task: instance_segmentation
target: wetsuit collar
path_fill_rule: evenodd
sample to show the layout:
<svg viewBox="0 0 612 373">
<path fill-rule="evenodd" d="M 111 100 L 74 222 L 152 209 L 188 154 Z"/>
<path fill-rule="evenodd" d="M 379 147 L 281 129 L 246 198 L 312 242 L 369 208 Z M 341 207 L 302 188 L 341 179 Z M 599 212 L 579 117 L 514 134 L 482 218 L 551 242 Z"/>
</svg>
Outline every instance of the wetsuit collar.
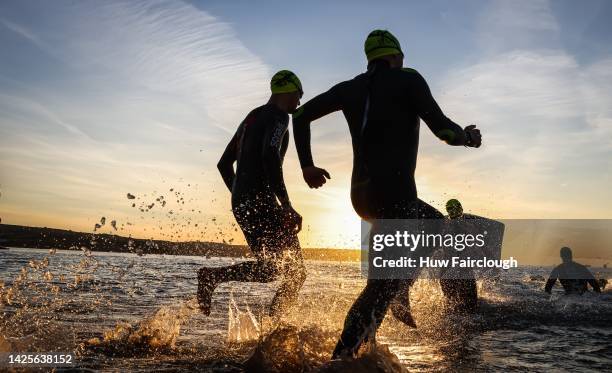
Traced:
<svg viewBox="0 0 612 373">
<path fill-rule="evenodd" d="M 367 70 L 371 70 L 375 68 L 376 70 L 389 69 L 391 68 L 389 62 L 383 59 L 376 59 L 368 63 Z"/>
<path fill-rule="evenodd" d="M 270 102 L 269 102 L 264 105 L 265 107 L 269 107 L 276 112 L 283 115 L 288 115 L 288 113 L 287 113 L 280 108 L 274 103 Z"/>
</svg>

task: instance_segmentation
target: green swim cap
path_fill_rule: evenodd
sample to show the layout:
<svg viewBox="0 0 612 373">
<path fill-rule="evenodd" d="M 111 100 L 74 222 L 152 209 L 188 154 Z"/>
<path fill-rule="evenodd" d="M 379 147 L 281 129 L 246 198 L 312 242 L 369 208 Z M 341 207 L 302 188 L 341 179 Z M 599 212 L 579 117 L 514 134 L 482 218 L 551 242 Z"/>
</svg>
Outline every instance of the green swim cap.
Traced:
<svg viewBox="0 0 612 373">
<path fill-rule="evenodd" d="M 368 62 L 383 56 L 397 54 L 403 54 L 398 39 L 386 30 L 373 30 L 368 36 L 365 42 L 364 47 Z"/>
<path fill-rule="evenodd" d="M 288 70 L 282 70 L 273 75 L 271 81 L 270 86 L 272 93 L 286 93 L 298 91 L 301 94 L 303 94 L 302 86 L 300 81 L 296 75 L 292 72 Z"/>
<path fill-rule="evenodd" d="M 456 199 L 449 199 L 446 204 L 446 208 L 447 210 L 461 208 L 462 210 L 462 206 L 460 202 Z"/>
</svg>

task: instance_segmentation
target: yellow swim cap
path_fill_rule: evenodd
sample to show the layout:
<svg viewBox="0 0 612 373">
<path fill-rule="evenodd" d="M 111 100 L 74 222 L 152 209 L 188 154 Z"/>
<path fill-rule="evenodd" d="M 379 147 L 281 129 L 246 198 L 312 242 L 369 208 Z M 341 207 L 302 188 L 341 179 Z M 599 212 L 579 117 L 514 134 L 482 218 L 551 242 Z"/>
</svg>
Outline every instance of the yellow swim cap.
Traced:
<svg viewBox="0 0 612 373">
<path fill-rule="evenodd" d="M 303 93 L 302 86 L 300 81 L 296 75 L 292 72 L 288 70 L 282 70 L 273 75 L 271 81 L 270 86 L 272 93 L 286 93 L 298 91 L 302 95 Z"/>
<path fill-rule="evenodd" d="M 368 62 L 383 56 L 397 54 L 403 54 L 398 39 L 386 30 L 373 30 L 368 36 L 364 44 L 364 49 Z"/>
</svg>

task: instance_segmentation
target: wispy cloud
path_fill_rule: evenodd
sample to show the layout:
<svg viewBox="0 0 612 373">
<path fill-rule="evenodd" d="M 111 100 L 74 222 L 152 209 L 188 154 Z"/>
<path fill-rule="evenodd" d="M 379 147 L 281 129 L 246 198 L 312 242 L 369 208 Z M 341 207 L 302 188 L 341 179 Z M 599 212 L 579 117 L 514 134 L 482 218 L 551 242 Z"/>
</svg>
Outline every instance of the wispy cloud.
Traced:
<svg viewBox="0 0 612 373">
<path fill-rule="evenodd" d="M 612 164 L 612 137 L 603 135 L 609 132 L 612 115 L 608 103 L 612 101 L 612 78 L 609 61 L 601 61 L 589 66 L 580 65 L 575 58 L 558 43 L 560 29 L 546 1 L 530 2 L 495 2 L 483 13 L 480 31 L 482 46 L 481 58 L 475 63 L 450 70 L 439 86 L 443 94 L 438 97 L 442 106 L 451 117 L 464 125 L 475 123 L 481 127 L 485 144 L 482 149 L 460 154 L 430 146 L 419 168 L 432 181 L 433 195 L 444 192 L 462 196 L 477 208 L 501 215 L 538 217 L 591 216 L 602 217 L 610 207 L 609 201 L 601 199 Z M 444 161 L 444 174 L 436 174 L 433 164 Z M 488 196 L 474 196 L 473 184 L 481 192 L 488 189 L 492 191 Z"/>
<path fill-rule="evenodd" d="M 0 23 L 8 29 L 13 32 L 26 39 L 38 46 L 46 49 L 47 46 L 42 42 L 38 36 L 28 29 L 21 25 L 12 22 L 5 19 L 0 19 Z"/>
<path fill-rule="evenodd" d="M 550 47 L 559 43 L 559 35 L 560 27 L 558 22 L 552 13 L 549 0 L 523 0 L 513 1 L 493 0 L 484 7 L 479 20 L 479 30 L 478 39 L 482 52 L 489 53 L 496 53 L 513 49 L 539 48 L 544 44 Z"/>
<path fill-rule="evenodd" d="M 266 100 L 270 68 L 240 41 L 230 21 L 242 28 L 267 22 L 244 11 L 226 11 L 225 21 L 181 1 L 119 1 L 69 1 L 39 2 L 35 8 L 21 2 L 0 2 L 3 58 L 0 62 L 0 96 L 0 180 L 3 190 L 1 210 L 3 222 L 39 224 L 57 217 L 74 229 L 90 223 L 91 216 L 109 211 L 130 219 L 132 208 L 125 208 L 125 191 L 143 193 L 168 189 L 164 181 L 187 180 L 200 184 L 195 205 L 225 221 L 232 221 L 228 194 L 213 166 L 243 115 Z M 584 62 L 565 49 L 565 25 L 558 22 L 547 0 L 528 1 L 492 1 L 481 7 L 448 4 L 449 12 L 442 22 L 417 20 L 424 7 L 410 6 L 414 22 L 387 16 L 395 4 L 364 15 L 361 7 L 351 8 L 358 20 L 349 24 L 364 33 L 368 31 L 355 26 L 386 19 L 413 53 L 409 62 L 418 61 L 436 74 L 427 78 L 439 103 L 450 117 L 463 125 L 474 123 L 482 128 L 486 145 L 478 150 L 444 146 L 423 127 L 417 181 L 421 197 L 439 207 L 451 196 L 461 198 L 469 210 L 494 217 L 608 217 L 612 208 L 605 189 L 612 181 L 612 96 L 612 59 Z M 333 177 L 322 191 L 313 192 L 304 185 L 292 143 L 285 164 L 285 176 L 292 199 L 314 230 L 333 236 L 330 230 L 347 231 L 344 218 L 355 218 L 348 195 L 352 158 L 350 136 L 343 117 L 339 112 L 316 122 L 313 129 L 313 147 L 316 163 L 329 169 Z M 337 19 L 321 17 L 322 30 L 284 28 L 282 38 L 275 27 L 253 28 L 247 39 L 273 63 L 284 63 L 306 72 L 303 80 L 309 96 L 360 70 L 363 59 L 360 37 L 337 36 L 354 44 L 344 45 L 326 31 L 337 28 Z M 331 61 L 311 46 L 295 49 L 295 41 L 322 40 L 324 47 L 356 62 L 347 68 L 345 59 Z M 466 38 L 465 51 L 449 45 L 447 53 L 441 53 L 450 27 Z M 417 30 L 429 30 L 428 39 L 410 37 Z"/>
<path fill-rule="evenodd" d="M 217 175 L 209 172 L 202 175 L 203 164 L 213 164 L 242 118 L 249 110 L 265 102 L 270 71 L 260 58 L 249 51 L 236 36 L 230 25 L 184 2 L 160 1 L 58 2 L 42 4 L 38 11 L 45 13 L 45 22 L 33 23 L 24 8 L 12 18 L 0 18 L 0 26 L 11 30 L 16 38 L 24 39 L 54 60 L 27 60 L 27 56 L 18 56 L 38 73 L 47 73 L 42 80 L 30 79 L 27 72 L 4 81 L 0 88 L 0 157 L 2 161 L 3 211 L 14 211 L 12 216 L 3 216 L 3 222 L 28 223 L 22 219 L 30 214 L 30 221 L 54 215 L 70 220 L 73 228 L 88 226 L 91 216 L 110 209 L 127 219 L 130 212 L 123 198 L 127 191 L 165 189 L 161 181 L 185 178 L 213 186 L 201 194 L 201 203 L 210 204 L 212 190 L 220 189 L 221 182 Z"/>
<path fill-rule="evenodd" d="M 113 74 L 109 83 L 113 84 L 120 79 L 159 94 L 175 97 L 197 107 L 201 107 L 211 120 L 207 125 L 215 125 L 227 130 L 231 130 L 242 117 L 241 108 L 260 103 L 265 94 L 269 77 L 269 71 L 259 58 L 250 52 L 242 45 L 229 25 L 216 19 L 210 15 L 182 2 L 168 1 L 144 1 L 140 2 L 114 2 L 101 4 L 97 6 L 81 3 L 76 12 L 85 15 L 66 31 L 77 31 L 81 37 L 67 44 L 66 53 L 77 64 L 86 68 L 97 68 L 103 70 L 110 70 Z"/>
<path fill-rule="evenodd" d="M 13 96 L 0 93 L 0 108 L 6 113 L 19 113 L 21 117 L 26 121 L 29 119 L 34 126 L 43 126 L 49 124 L 59 126 L 73 135 L 87 140 L 91 140 L 86 134 L 77 127 L 65 121 L 57 116 L 58 115 L 44 105 L 27 97 Z M 5 123 L 6 127 L 11 126 L 11 123 Z M 0 121 L 6 122 L 4 120 L 0 119 Z M 25 124 L 22 120 L 21 124 Z"/>
</svg>

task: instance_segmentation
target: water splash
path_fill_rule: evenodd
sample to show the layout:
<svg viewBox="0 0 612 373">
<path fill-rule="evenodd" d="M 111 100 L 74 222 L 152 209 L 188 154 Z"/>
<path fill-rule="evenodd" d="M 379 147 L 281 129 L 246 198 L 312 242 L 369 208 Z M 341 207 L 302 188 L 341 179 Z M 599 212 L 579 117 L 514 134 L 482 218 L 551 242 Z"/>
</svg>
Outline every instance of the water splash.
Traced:
<svg viewBox="0 0 612 373">
<path fill-rule="evenodd" d="M 301 327 L 286 324 L 280 326 L 260 339 L 252 355 L 244 364 L 247 371 L 269 372 L 310 371 L 320 366 L 329 359 L 337 337 L 337 332 L 325 331 L 316 327 Z"/>
<path fill-rule="evenodd" d="M 232 293 L 230 293 L 230 298 L 228 306 L 228 328 L 227 343 L 239 343 L 246 342 L 258 339 L 261 331 L 260 326 L 255 317 L 247 305 L 244 311 L 240 310 L 236 303 Z"/>
<path fill-rule="evenodd" d="M 258 316 L 266 311 L 276 286 L 259 284 L 224 285 L 216 292 L 217 311 L 208 316 L 187 316 L 177 329 L 174 322 L 184 302 L 177 304 L 185 292 L 195 292 L 194 270 L 203 263 L 187 258 L 175 257 L 118 255 L 98 253 L 91 258 L 76 252 L 61 252 L 45 261 L 43 254 L 48 251 L 25 252 L 7 251 L 4 257 L 12 276 L 1 277 L 0 290 L 0 350 L 21 351 L 71 351 L 83 343 L 84 361 L 91 365 L 83 368 L 131 371 L 143 370 L 188 371 L 200 370 L 233 371 L 245 369 L 244 361 L 251 356 L 247 364 L 271 371 L 313 371 L 331 369 L 343 371 L 393 370 L 394 353 L 408 369 L 446 371 L 461 366 L 456 371 L 511 369 L 521 360 L 526 371 L 534 361 L 521 354 L 526 349 L 535 349 L 542 364 L 552 365 L 554 370 L 561 370 L 569 362 L 562 357 L 569 353 L 586 355 L 596 370 L 605 370 L 610 333 L 612 291 L 601 295 L 589 294 L 579 298 L 565 298 L 559 288 L 551 297 L 544 293 L 540 281 L 532 281 L 521 273 L 509 273 L 498 281 L 477 283 L 481 300 L 478 312 L 473 315 L 455 315 L 444 312 L 444 298 L 436 280 L 418 280 L 411 291 L 411 303 L 418 329 L 408 329 L 388 315 L 379 332 L 379 342 L 389 346 L 388 355 L 383 344 L 363 348 L 359 359 L 328 363 L 348 309 L 364 285 L 358 265 L 308 261 L 309 275 L 295 310 L 285 315 L 281 324 L 268 325 L 266 318 Z M 230 290 L 241 312 L 245 311 L 243 304 L 248 303 L 261 329 L 259 339 L 227 344 Z M 545 348 L 547 338 L 568 347 L 557 355 Z M 174 306 L 146 308 L 157 302 L 170 303 Z M 572 360 L 576 370 L 584 369 L 586 364 Z M 212 259 L 215 264 L 229 264 L 229 259 Z M 533 365 L 530 370 L 545 370 L 539 365 Z M 98 341 L 86 342 L 96 336 Z"/>
<path fill-rule="evenodd" d="M 388 373 L 401 373 L 408 372 L 396 355 L 390 352 L 387 345 L 373 344 L 367 344 L 362 353 L 355 359 L 334 360 L 326 363 L 317 370 L 317 372 L 324 373 L 330 372 L 365 373 L 373 372 Z"/>
<path fill-rule="evenodd" d="M 286 324 L 282 324 L 271 332 L 260 339 L 253 353 L 244 364 L 245 371 L 270 372 L 383 372 L 389 373 L 398 372 L 406 372 L 397 356 L 389 351 L 387 345 L 374 343 L 368 344 L 362 348 L 360 354 L 354 359 L 338 360 L 330 361 L 332 351 L 336 343 L 339 330 L 325 330 L 313 325 L 308 327 Z"/>
<path fill-rule="evenodd" d="M 176 346 L 176 341 L 180 334 L 181 327 L 197 312 L 198 308 L 196 299 L 192 298 L 182 303 L 178 306 L 162 306 L 151 316 L 134 325 L 124 322 L 117 324 L 114 329 L 105 331 L 102 338 L 93 338 L 87 341 L 86 347 L 90 349 L 110 355 L 131 356 L 135 353 L 145 354 L 173 350 Z"/>
</svg>

